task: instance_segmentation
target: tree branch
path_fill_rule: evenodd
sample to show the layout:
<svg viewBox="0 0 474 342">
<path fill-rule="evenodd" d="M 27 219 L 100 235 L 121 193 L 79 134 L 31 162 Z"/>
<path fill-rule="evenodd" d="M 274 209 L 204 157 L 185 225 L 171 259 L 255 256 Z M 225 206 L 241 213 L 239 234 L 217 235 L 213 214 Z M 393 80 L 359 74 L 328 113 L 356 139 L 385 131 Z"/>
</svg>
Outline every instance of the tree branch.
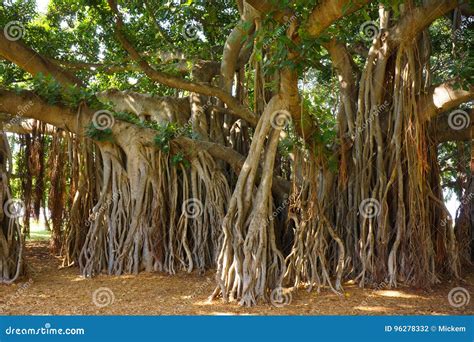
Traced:
<svg viewBox="0 0 474 342">
<path fill-rule="evenodd" d="M 427 94 L 421 95 L 419 100 L 420 102 L 420 112 L 423 116 L 424 120 L 428 121 L 439 114 L 448 111 L 457 107 L 461 104 L 469 101 L 474 100 L 474 86 L 471 84 L 468 90 L 454 88 L 455 80 L 451 80 L 442 84 L 431 87 Z"/>
<path fill-rule="evenodd" d="M 444 113 L 435 117 L 430 124 L 429 129 L 430 135 L 439 143 L 450 141 L 474 141 L 474 109 L 471 109 L 468 114 L 469 114 L 469 120 L 470 124 L 465 128 L 457 130 L 453 129 L 449 124 L 449 113 Z"/>
<path fill-rule="evenodd" d="M 387 37 L 387 55 L 398 46 L 404 43 L 410 44 L 413 39 L 424 29 L 430 25 L 434 20 L 442 16 L 456 7 L 458 4 L 458 0 L 442 0 L 440 1 L 431 1 L 427 4 L 423 6 L 414 8 L 406 16 L 402 17 L 398 24 L 389 30 Z"/>
<path fill-rule="evenodd" d="M 358 10 L 371 1 L 372 0 L 324 0 L 312 10 L 307 22 L 306 29 L 309 35 L 313 37 L 317 37 L 322 33 L 333 23 L 342 17 L 350 14 Z"/>
<path fill-rule="evenodd" d="M 0 113 L 5 113 L 14 116 L 21 114 L 22 118 L 28 118 L 35 119 L 76 134 L 82 135 L 85 127 L 91 123 L 95 111 L 85 106 L 81 107 L 80 111 L 64 106 L 48 104 L 32 92 L 26 91 L 19 93 L 7 90 L 0 89 Z M 191 139 L 183 137 L 178 137 L 173 140 L 176 146 L 183 148 L 183 152 L 186 154 L 196 151 L 207 151 L 214 157 L 222 160 L 231 165 L 234 171 L 238 174 L 246 158 L 231 148 L 220 145 L 216 143 Z M 132 136 L 144 145 L 152 145 L 156 132 L 155 130 L 139 127 L 124 121 L 116 120 L 114 124 L 111 128 L 113 136 L 117 143 L 126 145 L 130 144 L 127 137 L 131 135 L 121 133 L 132 130 L 137 130 Z M 99 145 L 105 142 L 93 141 Z M 192 151 L 188 148 L 193 147 Z"/>
<path fill-rule="evenodd" d="M 258 118 L 247 108 L 242 106 L 236 98 L 222 89 L 205 84 L 192 82 L 175 77 L 155 70 L 143 59 L 123 33 L 124 27 L 120 13 L 114 0 L 108 0 L 109 5 L 114 13 L 116 18 L 116 29 L 115 31 L 117 38 L 123 47 L 141 68 L 148 77 L 152 80 L 170 87 L 189 91 L 202 94 L 208 96 L 214 96 L 226 103 L 229 109 L 233 111 L 235 115 L 246 121 L 253 126 L 257 126 Z"/>
<path fill-rule="evenodd" d="M 63 85 L 75 85 L 82 86 L 82 81 L 77 78 L 72 74 L 67 71 L 60 68 L 48 59 L 42 56 L 20 41 L 11 41 L 7 39 L 4 34 L 0 34 L 0 55 L 4 58 L 14 63 L 24 70 L 34 75 L 41 73 L 45 75 L 50 75 Z M 3 33 L 3 28 L 0 29 Z"/>
</svg>

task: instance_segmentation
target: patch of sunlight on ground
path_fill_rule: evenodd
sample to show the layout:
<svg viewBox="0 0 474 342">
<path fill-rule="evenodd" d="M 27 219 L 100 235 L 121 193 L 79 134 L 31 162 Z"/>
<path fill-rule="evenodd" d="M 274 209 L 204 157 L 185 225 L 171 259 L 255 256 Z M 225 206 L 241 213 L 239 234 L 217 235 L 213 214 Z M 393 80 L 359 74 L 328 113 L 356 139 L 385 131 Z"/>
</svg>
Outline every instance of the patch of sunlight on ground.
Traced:
<svg viewBox="0 0 474 342">
<path fill-rule="evenodd" d="M 380 291 L 375 291 L 376 294 L 380 296 L 388 297 L 403 298 L 407 299 L 416 298 L 422 298 L 422 297 L 415 295 L 407 294 L 399 291 L 391 290 L 378 290 Z"/>
<path fill-rule="evenodd" d="M 353 308 L 360 311 L 375 312 L 382 312 L 380 313 L 391 311 L 391 309 L 386 307 L 378 306 L 357 306 Z"/>
<path fill-rule="evenodd" d="M 412 305 L 402 304 L 398 304 L 399 307 L 409 309 L 415 308 L 416 307 Z"/>
<path fill-rule="evenodd" d="M 206 300 L 201 301 L 197 301 L 192 304 L 194 305 L 198 305 L 202 306 L 207 305 L 214 305 L 214 303 L 213 302 L 206 299 Z"/>
<path fill-rule="evenodd" d="M 211 315 L 222 316 L 235 316 L 236 314 L 237 313 L 227 312 L 212 312 Z M 254 314 L 242 313 L 237 314 L 240 316 L 255 316 Z"/>
<path fill-rule="evenodd" d="M 70 280 L 73 282 L 83 281 L 87 279 L 84 277 L 80 276 L 78 277 L 77 277 L 73 279 Z"/>
</svg>

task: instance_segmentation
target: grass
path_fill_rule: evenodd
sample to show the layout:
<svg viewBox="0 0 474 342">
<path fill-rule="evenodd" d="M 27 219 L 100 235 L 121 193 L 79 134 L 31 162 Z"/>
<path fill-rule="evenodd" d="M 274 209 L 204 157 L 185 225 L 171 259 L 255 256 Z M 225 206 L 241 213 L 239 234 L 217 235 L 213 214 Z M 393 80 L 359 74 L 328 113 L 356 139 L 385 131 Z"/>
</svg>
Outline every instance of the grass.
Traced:
<svg viewBox="0 0 474 342">
<path fill-rule="evenodd" d="M 33 241 L 45 241 L 49 240 L 51 236 L 51 232 L 47 230 L 43 222 L 34 220 L 31 220 L 30 227 L 30 236 L 28 240 Z"/>
<path fill-rule="evenodd" d="M 49 240 L 51 236 L 51 232 L 49 231 L 44 230 L 38 231 L 33 231 L 33 229 L 30 233 L 30 236 L 28 240 L 33 241 L 45 241 Z"/>
</svg>

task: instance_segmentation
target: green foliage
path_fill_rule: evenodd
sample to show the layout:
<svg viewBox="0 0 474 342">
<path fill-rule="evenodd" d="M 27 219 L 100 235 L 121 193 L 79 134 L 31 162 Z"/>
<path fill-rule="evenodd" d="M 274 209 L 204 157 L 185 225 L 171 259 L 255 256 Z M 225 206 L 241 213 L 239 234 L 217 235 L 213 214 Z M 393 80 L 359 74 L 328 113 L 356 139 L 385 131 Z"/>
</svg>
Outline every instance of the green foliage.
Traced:
<svg viewBox="0 0 474 342">
<path fill-rule="evenodd" d="M 61 102 L 61 86 L 51 75 L 45 76 L 41 73 L 39 73 L 33 78 L 32 83 L 32 90 L 39 96 L 50 104 L 57 104 Z"/>
<path fill-rule="evenodd" d="M 314 141 L 324 146 L 320 153 L 326 153 L 329 164 L 338 165 L 329 152 L 337 142 L 335 117 L 338 91 L 331 61 L 323 45 L 330 37 L 347 44 L 357 66 L 362 68 L 366 60 L 364 54 L 353 52 L 366 50 L 372 42 L 361 38 L 360 27 L 365 21 L 377 21 L 380 2 L 393 11 L 391 19 L 395 23 L 400 16 L 399 7 L 403 0 L 385 0 L 369 3 L 356 13 L 345 16 L 333 24 L 318 38 L 308 37 L 305 28 L 309 15 L 320 0 L 268 0 L 279 10 L 291 10 L 299 24 L 299 40 L 297 46 L 285 35 L 291 18 L 278 22 L 274 20 L 273 13 L 266 15 L 260 30 L 242 38 L 242 43 L 249 46 L 256 40 L 257 46 L 253 55 L 254 60 L 262 63 L 264 74 L 268 76 L 265 81 L 266 91 L 276 91 L 274 74 L 285 67 L 299 71 L 305 117 L 314 121 L 319 129 L 314 135 Z M 178 67 L 183 51 L 191 69 L 195 60 L 220 60 L 225 42 L 230 32 L 240 20 L 235 0 L 208 1 L 202 0 L 162 1 L 118 0 L 118 4 L 125 20 L 125 33 L 130 41 L 152 66 L 169 74 L 182 76 Z M 40 54 L 52 60 L 73 63 L 78 62 L 122 66 L 131 65 L 129 56 L 117 40 L 114 32 L 113 15 L 105 0 L 50 0 L 46 14 L 37 13 L 35 0 L 4 1 L 0 6 L 0 24 L 3 28 L 10 21 L 19 21 L 25 29 L 22 41 Z M 134 69 L 111 74 L 100 68 L 73 70 L 84 83 L 84 88 L 70 87 L 63 88 L 50 76 L 38 75 L 34 78 L 12 63 L 2 60 L 0 64 L 0 83 L 4 88 L 32 90 L 47 102 L 77 108 L 82 102 L 94 109 L 111 109 L 97 100 L 93 93 L 111 88 L 124 89 L 161 96 L 177 96 L 175 90 L 152 81 L 141 72 Z M 456 77 L 464 80 L 458 87 L 474 84 L 474 34 L 472 17 L 464 17 L 458 29 L 453 31 L 451 18 L 445 16 L 436 20 L 429 28 L 432 45 L 431 62 L 433 73 L 432 78 L 434 85 Z M 176 124 L 161 125 L 149 122 L 142 122 L 134 115 L 127 113 L 114 113 L 114 118 L 142 127 L 156 130 L 155 144 L 169 154 L 171 139 L 180 136 L 195 137 L 190 126 L 180 127 Z M 280 153 L 285 157 L 301 144 L 292 129 L 287 129 L 288 136 L 279 143 Z M 113 140 L 111 129 L 99 130 L 91 125 L 86 128 L 88 136 L 100 142 Z M 255 102 L 254 75 L 252 68 L 246 68 L 246 85 L 250 107 Z M 182 33 L 187 24 L 197 25 L 198 33 L 195 39 L 187 40 Z M 444 167 L 442 174 L 444 185 L 452 184 L 457 175 Z M 443 145 L 440 154 L 445 153 L 454 164 L 460 162 L 461 157 Z M 288 50 L 298 52 L 297 61 L 288 60 Z M 250 29 L 248 24 L 242 24 L 242 30 Z M 352 1 L 342 11 L 349 11 Z M 259 51 L 265 45 L 265 52 Z"/>
<path fill-rule="evenodd" d="M 104 105 L 98 100 L 92 90 L 69 85 L 65 88 L 62 88 L 60 84 L 50 75 L 46 76 L 39 72 L 31 81 L 31 89 L 39 96 L 50 104 L 59 104 L 67 106 L 71 108 L 77 108 L 81 102 L 86 103 L 91 109 L 103 109 Z"/>
<path fill-rule="evenodd" d="M 106 142 L 113 142 L 113 136 L 112 131 L 110 128 L 102 129 L 97 129 L 95 125 L 91 122 L 86 128 L 86 136 L 93 140 L 97 141 Z"/>
<path fill-rule="evenodd" d="M 138 125 L 142 125 L 142 123 L 139 118 L 135 115 L 130 113 L 124 112 L 114 112 L 113 114 L 116 119 L 127 122 L 133 124 Z"/>
<path fill-rule="evenodd" d="M 165 124 L 156 125 L 154 128 L 158 131 L 154 139 L 154 142 L 157 147 L 165 153 L 170 153 L 170 141 L 175 138 L 181 136 L 192 136 L 192 129 L 190 125 L 180 126 L 175 123 L 163 123 Z M 171 157 L 171 161 L 173 165 L 177 165 L 182 164 L 185 168 L 189 168 L 190 164 L 182 152 L 179 152 Z"/>
<path fill-rule="evenodd" d="M 171 161 L 174 166 L 177 166 L 181 164 L 186 168 L 190 168 L 191 165 L 189 161 L 187 160 L 182 152 L 179 152 L 171 157 Z"/>
<path fill-rule="evenodd" d="M 441 181 L 443 189 L 449 200 L 452 195 L 455 194 L 457 198 L 461 198 L 463 189 L 462 188 L 462 184 L 460 176 L 466 172 L 469 172 L 470 152 L 470 142 L 446 142 L 438 145 L 438 157 L 440 169 Z"/>
</svg>

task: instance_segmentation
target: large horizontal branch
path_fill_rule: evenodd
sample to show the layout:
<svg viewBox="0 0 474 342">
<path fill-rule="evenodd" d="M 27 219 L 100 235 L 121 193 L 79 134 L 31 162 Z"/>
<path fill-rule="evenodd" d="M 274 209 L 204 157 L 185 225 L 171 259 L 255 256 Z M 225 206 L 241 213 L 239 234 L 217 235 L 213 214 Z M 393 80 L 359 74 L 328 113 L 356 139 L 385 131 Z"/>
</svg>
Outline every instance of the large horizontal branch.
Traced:
<svg viewBox="0 0 474 342">
<path fill-rule="evenodd" d="M 314 8 L 309 16 L 306 28 L 309 35 L 313 37 L 318 37 L 331 25 L 337 20 L 358 10 L 371 1 L 372 0 L 324 0 Z"/>
<path fill-rule="evenodd" d="M 387 38 L 388 54 L 398 46 L 404 43 L 410 45 L 412 40 L 435 20 L 452 10 L 460 3 L 456 0 L 431 0 L 425 6 L 417 7 L 412 10 L 405 16 L 401 18 L 397 25 L 390 29 Z"/>
<path fill-rule="evenodd" d="M 11 41 L 6 38 L 4 34 L 0 34 L 0 56 L 14 63 L 24 70 L 34 75 L 41 73 L 45 75 L 50 75 L 63 85 L 82 85 L 82 82 L 72 74 L 67 71 L 60 68 L 48 59 L 42 56 L 32 49 L 20 41 Z M 2 33 L 4 28 L 0 28 Z"/>
<path fill-rule="evenodd" d="M 450 141 L 474 141 L 474 109 L 471 109 L 468 113 L 468 118 L 464 118 L 464 121 L 467 125 L 467 127 L 460 127 L 460 129 L 455 129 L 452 123 L 450 123 L 449 113 L 444 113 L 434 118 L 430 123 L 430 128 L 429 132 L 432 137 L 439 143 Z"/>
<path fill-rule="evenodd" d="M 451 80 L 442 84 L 431 87 L 427 94 L 420 95 L 420 111 L 424 119 L 428 121 L 435 117 L 441 113 L 454 109 L 463 103 L 474 100 L 474 86 L 470 85 L 468 90 L 455 87 L 455 81 Z"/>
<path fill-rule="evenodd" d="M 13 116 L 9 114 L 0 113 L 0 123 L 4 123 L 3 124 L 2 130 L 6 132 L 18 134 L 32 134 L 34 129 L 34 119 L 24 119 Z M 52 135 L 56 132 L 55 127 L 47 123 L 43 133 Z"/>
<path fill-rule="evenodd" d="M 79 135 L 83 135 L 86 126 L 88 126 L 92 120 L 95 111 L 85 106 L 78 109 L 74 109 L 60 105 L 51 105 L 44 101 L 32 92 L 26 91 L 19 93 L 7 90 L 0 89 L 0 113 L 9 114 L 12 118 L 21 114 L 22 118 L 35 119 L 51 125 Z M 185 154 L 191 156 L 195 153 L 201 151 L 206 151 L 215 158 L 222 160 L 229 164 L 237 175 L 239 173 L 245 161 L 245 157 L 231 148 L 223 146 L 217 143 L 186 138 L 187 137 L 177 137 L 172 142 L 172 146 L 176 146 Z M 114 139 L 120 146 L 127 146 L 133 142 L 125 140 L 132 135 L 136 143 L 140 143 L 146 146 L 153 146 L 154 137 L 158 133 L 154 130 L 141 127 L 120 120 L 116 120 L 111 129 Z M 277 177 L 275 180 L 275 191 L 281 195 L 283 192 L 287 193 L 290 185 L 284 180 Z M 11 118 L 1 114 L 0 117 L 1 121 L 8 122 Z M 96 141 L 94 142 L 99 145 L 104 144 L 104 142 Z M 26 130 L 18 133 L 28 132 Z M 128 135 L 123 133 L 128 131 Z M 130 134 L 131 131 L 137 131 Z"/>
<path fill-rule="evenodd" d="M 142 58 L 135 48 L 124 34 L 124 25 L 116 4 L 114 0 L 109 0 L 109 4 L 116 17 L 116 28 L 115 32 L 118 40 L 134 61 L 140 66 L 143 71 L 151 80 L 173 88 L 185 90 L 208 96 L 214 96 L 222 100 L 235 115 L 246 121 L 253 126 L 257 125 L 258 119 L 254 113 L 247 108 L 241 105 L 239 101 L 230 94 L 221 88 L 215 87 L 205 83 L 200 83 L 192 82 L 176 77 L 167 74 L 153 69 L 146 60 Z"/>
</svg>

